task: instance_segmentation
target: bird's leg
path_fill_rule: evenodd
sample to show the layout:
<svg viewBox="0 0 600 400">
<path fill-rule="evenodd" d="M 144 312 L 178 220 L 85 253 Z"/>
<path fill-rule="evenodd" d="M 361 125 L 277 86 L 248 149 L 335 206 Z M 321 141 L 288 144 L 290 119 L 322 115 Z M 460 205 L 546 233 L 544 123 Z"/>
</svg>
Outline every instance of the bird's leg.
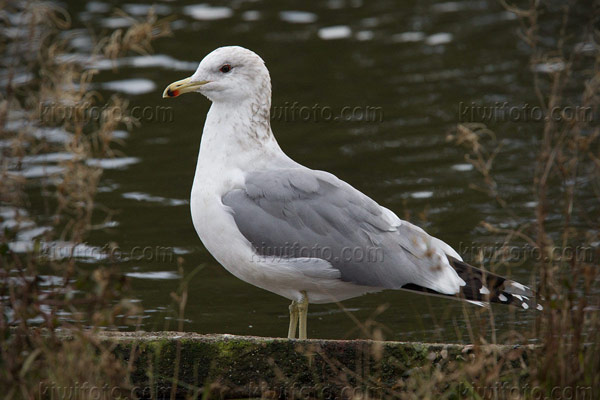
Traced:
<svg viewBox="0 0 600 400">
<path fill-rule="evenodd" d="M 302 291 L 303 298 L 301 302 L 297 303 L 299 314 L 299 339 L 307 339 L 307 321 L 308 301 L 308 297 L 305 291 Z"/>
<path fill-rule="evenodd" d="M 290 322 L 288 332 L 288 338 L 291 339 L 296 337 L 296 331 L 298 323 L 298 319 L 299 315 L 298 310 L 298 304 L 296 301 L 292 301 L 292 302 L 289 307 L 290 317 Z"/>
</svg>

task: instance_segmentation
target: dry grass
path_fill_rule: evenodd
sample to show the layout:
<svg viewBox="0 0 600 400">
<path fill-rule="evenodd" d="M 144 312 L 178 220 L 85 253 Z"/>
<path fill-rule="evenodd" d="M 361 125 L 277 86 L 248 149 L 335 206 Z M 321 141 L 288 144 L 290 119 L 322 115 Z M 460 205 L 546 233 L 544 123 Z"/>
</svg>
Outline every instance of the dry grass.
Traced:
<svg viewBox="0 0 600 400">
<path fill-rule="evenodd" d="M 116 96 L 111 97 L 99 118 L 89 119 L 88 113 L 92 107 L 101 105 L 99 96 L 90 89 L 95 72 L 76 62 L 69 62 L 63 58 L 68 46 L 59 33 L 70 26 L 70 16 L 58 6 L 41 2 L 11 2 L 0 5 L 0 13 L 7 24 L 0 33 L 7 80 L 0 94 L 0 138 L 11 145 L 2 149 L 0 161 L 0 197 L 3 210 L 13 214 L 10 219 L 17 222 L 6 226 L 0 236 L 0 383 L 5 399 L 27 399 L 48 397 L 47 387 L 73 388 L 82 383 L 129 389 L 128 367 L 116 359 L 108 345 L 98 342 L 93 335 L 94 330 L 135 323 L 141 309 L 127 297 L 128 280 L 109 265 L 97 267 L 92 271 L 81 268 L 72 256 L 59 260 L 40 256 L 40 240 L 28 251 L 13 251 L 10 244 L 29 227 L 41 224 L 52 227 L 42 236 L 45 242 L 60 241 L 70 243 L 73 249 L 87 238 L 94 218 L 105 219 L 111 215 L 94 201 L 103 170 L 85 163 L 89 158 L 114 156 L 112 132 L 119 127 L 130 127 L 137 122 L 126 115 L 127 102 Z M 152 39 L 168 34 L 168 25 L 150 13 L 146 20 L 136 21 L 127 31 L 119 30 L 97 44 L 94 53 L 114 59 L 131 51 L 149 52 Z M 33 184 L 20 173 L 21 160 L 25 157 L 57 152 L 68 154 L 57 172 Z M 56 129 L 69 135 L 69 140 L 57 143 L 35 134 L 46 128 Z M 43 215 L 33 215 L 30 196 L 40 193 L 45 202 Z M 60 117 L 40 113 L 41 107 L 58 106 L 74 111 Z M 59 340 L 57 333 L 66 329 L 73 334 L 73 341 Z M 43 278 L 44 274 L 63 277 L 61 281 L 50 285 Z M 33 77 L 23 83 L 17 79 L 21 76 Z"/>
<path fill-rule="evenodd" d="M 536 202 L 534 219 L 513 230 L 503 230 L 488 224 L 483 225 L 493 232 L 507 234 L 506 244 L 524 242 L 539 250 L 540 257 L 536 260 L 537 289 L 545 307 L 538 317 L 534 331 L 525 333 L 526 337 L 536 338 L 541 347 L 529 364 L 526 383 L 531 387 L 539 387 L 544 395 L 556 395 L 556 388 L 585 388 L 600 388 L 600 365 L 597 354 L 600 337 L 599 267 L 600 253 L 592 244 L 600 239 L 600 225 L 597 207 L 589 209 L 590 200 L 600 201 L 600 194 L 597 188 L 600 181 L 600 170 L 597 158 L 600 134 L 597 117 L 600 106 L 600 33 L 597 28 L 600 16 L 580 4 L 555 4 L 551 2 L 531 2 L 530 8 L 522 9 L 507 5 L 508 9 L 519 16 L 521 24 L 520 37 L 531 49 L 530 65 L 536 97 L 546 116 L 555 108 L 590 110 L 585 114 L 560 113 L 560 118 L 545 118 L 538 133 L 539 150 L 532 166 L 532 194 Z M 481 124 L 462 124 L 450 138 L 469 149 L 467 158 L 483 176 L 484 183 L 479 188 L 489 194 L 510 215 L 515 214 L 501 194 L 502 190 L 493 178 L 493 160 L 500 149 L 489 138 L 489 130 Z M 585 258 L 575 251 L 563 251 L 578 248 L 590 249 Z M 547 19 L 562 22 L 558 27 L 550 28 Z"/>
</svg>

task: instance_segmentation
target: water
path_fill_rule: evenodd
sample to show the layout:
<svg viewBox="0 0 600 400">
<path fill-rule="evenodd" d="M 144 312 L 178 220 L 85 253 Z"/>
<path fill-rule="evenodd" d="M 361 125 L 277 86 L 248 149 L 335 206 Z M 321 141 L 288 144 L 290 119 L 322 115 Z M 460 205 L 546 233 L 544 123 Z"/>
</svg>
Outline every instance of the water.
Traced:
<svg viewBox="0 0 600 400">
<path fill-rule="evenodd" d="M 200 95 L 186 95 L 170 101 L 160 98 L 165 85 L 191 75 L 202 57 L 218 46 L 236 44 L 255 50 L 266 61 L 273 81 L 273 106 L 291 114 L 273 119 L 272 128 L 282 148 L 293 158 L 308 167 L 330 171 L 378 201 L 458 249 L 469 249 L 472 243 L 495 243 L 502 239 L 481 228 L 480 220 L 510 228 L 533 218 L 531 183 L 532 167 L 537 146 L 534 139 L 542 124 L 503 122 L 490 125 L 506 143 L 498 159 L 496 172 L 507 199 L 514 205 L 515 215 L 511 216 L 486 195 L 472 189 L 469 184 L 480 182 L 478 173 L 464 160 L 464 150 L 446 141 L 447 134 L 459 121 L 461 104 L 535 103 L 526 48 L 515 35 L 518 22 L 494 1 L 447 2 L 331 0 L 317 4 L 282 1 L 275 3 L 234 1 L 218 6 L 189 2 L 156 2 L 157 14 L 172 17 L 173 37 L 156 40 L 152 56 L 131 56 L 118 60 L 118 72 L 101 59 L 91 64 L 101 69 L 97 89 L 107 96 L 116 91 L 140 108 L 172 107 L 169 121 L 149 118 L 131 132 L 120 134 L 126 156 L 117 160 L 92 160 L 106 168 L 97 201 L 117 212 L 114 223 L 94 230 L 83 252 L 97 255 L 86 258 L 90 269 L 106 260 L 101 251 L 108 242 L 119 243 L 118 266 L 131 278 L 133 293 L 146 310 L 142 330 L 176 329 L 178 322 L 170 294 L 181 284 L 176 258 L 183 258 L 185 275 L 202 265 L 202 270 L 191 279 L 184 323 L 185 331 L 280 336 L 287 334 L 287 300 L 238 280 L 217 264 L 200 242 L 191 223 L 188 201 L 204 119 L 210 103 Z M 468 341 L 467 325 L 485 322 L 489 315 L 469 305 L 465 315 L 462 303 L 403 292 L 388 291 L 345 301 L 346 312 L 337 304 L 310 306 L 308 337 L 353 338 L 363 335 L 348 313 L 363 322 L 374 315 L 389 340 Z M 111 4 L 98 1 L 83 3 L 71 0 L 65 3 L 74 20 L 73 56 L 85 59 L 90 49 L 85 26 L 106 30 L 129 26 L 129 20 L 114 15 Z M 512 329 L 529 330 L 535 313 L 493 306 L 499 336 Z M 528 284 L 531 264 L 497 270 Z M 359 114 L 328 120 L 326 115 L 339 116 L 344 108 L 375 111 L 376 117 L 362 122 Z M 39 177 L 42 164 L 51 169 L 53 160 L 32 160 L 24 176 Z M 131 1 L 122 8 L 134 15 L 144 15 L 151 4 Z M 383 313 L 377 311 L 380 304 L 390 305 Z M 464 259 L 471 260 L 474 255 L 464 251 Z"/>
</svg>

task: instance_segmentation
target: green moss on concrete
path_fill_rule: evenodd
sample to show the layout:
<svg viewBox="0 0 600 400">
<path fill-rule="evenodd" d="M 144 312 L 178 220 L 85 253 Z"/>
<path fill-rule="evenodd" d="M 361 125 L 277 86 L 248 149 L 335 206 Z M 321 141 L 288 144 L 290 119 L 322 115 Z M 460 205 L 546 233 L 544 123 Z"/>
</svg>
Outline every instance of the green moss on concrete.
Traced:
<svg viewBox="0 0 600 400">
<path fill-rule="evenodd" d="M 133 384 L 140 388 L 150 388 L 156 397 L 169 393 L 178 364 L 178 395 L 182 397 L 197 390 L 208 391 L 217 397 L 259 397 L 265 395 L 274 396 L 331 398 L 337 397 L 349 388 L 358 388 L 362 390 L 386 390 L 400 385 L 403 379 L 424 369 L 433 367 L 451 371 L 468 359 L 470 351 L 468 347 L 459 345 L 391 342 L 377 342 L 361 340 L 295 340 L 224 335 L 199 335 L 187 333 L 167 332 L 144 333 L 140 332 L 102 332 L 102 339 L 114 345 L 114 351 L 117 356 L 133 366 L 131 377 Z M 502 351 L 514 351 L 511 347 Z"/>
</svg>

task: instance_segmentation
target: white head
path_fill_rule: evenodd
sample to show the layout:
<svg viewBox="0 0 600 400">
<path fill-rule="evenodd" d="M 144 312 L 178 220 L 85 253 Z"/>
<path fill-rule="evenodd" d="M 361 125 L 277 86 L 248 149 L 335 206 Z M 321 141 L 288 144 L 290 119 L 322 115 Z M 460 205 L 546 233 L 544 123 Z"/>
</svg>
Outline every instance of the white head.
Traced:
<svg viewBox="0 0 600 400">
<path fill-rule="evenodd" d="M 199 92 L 215 103 L 231 103 L 235 104 L 246 103 L 268 102 L 270 108 L 271 87 L 269 73 L 263 60 L 253 52 L 240 46 L 229 46 L 218 48 L 207 55 L 200 63 L 195 73 L 190 77 L 170 84 L 163 93 L 163 97 L 175 97 L 187 92 Z"/>
</svg>

